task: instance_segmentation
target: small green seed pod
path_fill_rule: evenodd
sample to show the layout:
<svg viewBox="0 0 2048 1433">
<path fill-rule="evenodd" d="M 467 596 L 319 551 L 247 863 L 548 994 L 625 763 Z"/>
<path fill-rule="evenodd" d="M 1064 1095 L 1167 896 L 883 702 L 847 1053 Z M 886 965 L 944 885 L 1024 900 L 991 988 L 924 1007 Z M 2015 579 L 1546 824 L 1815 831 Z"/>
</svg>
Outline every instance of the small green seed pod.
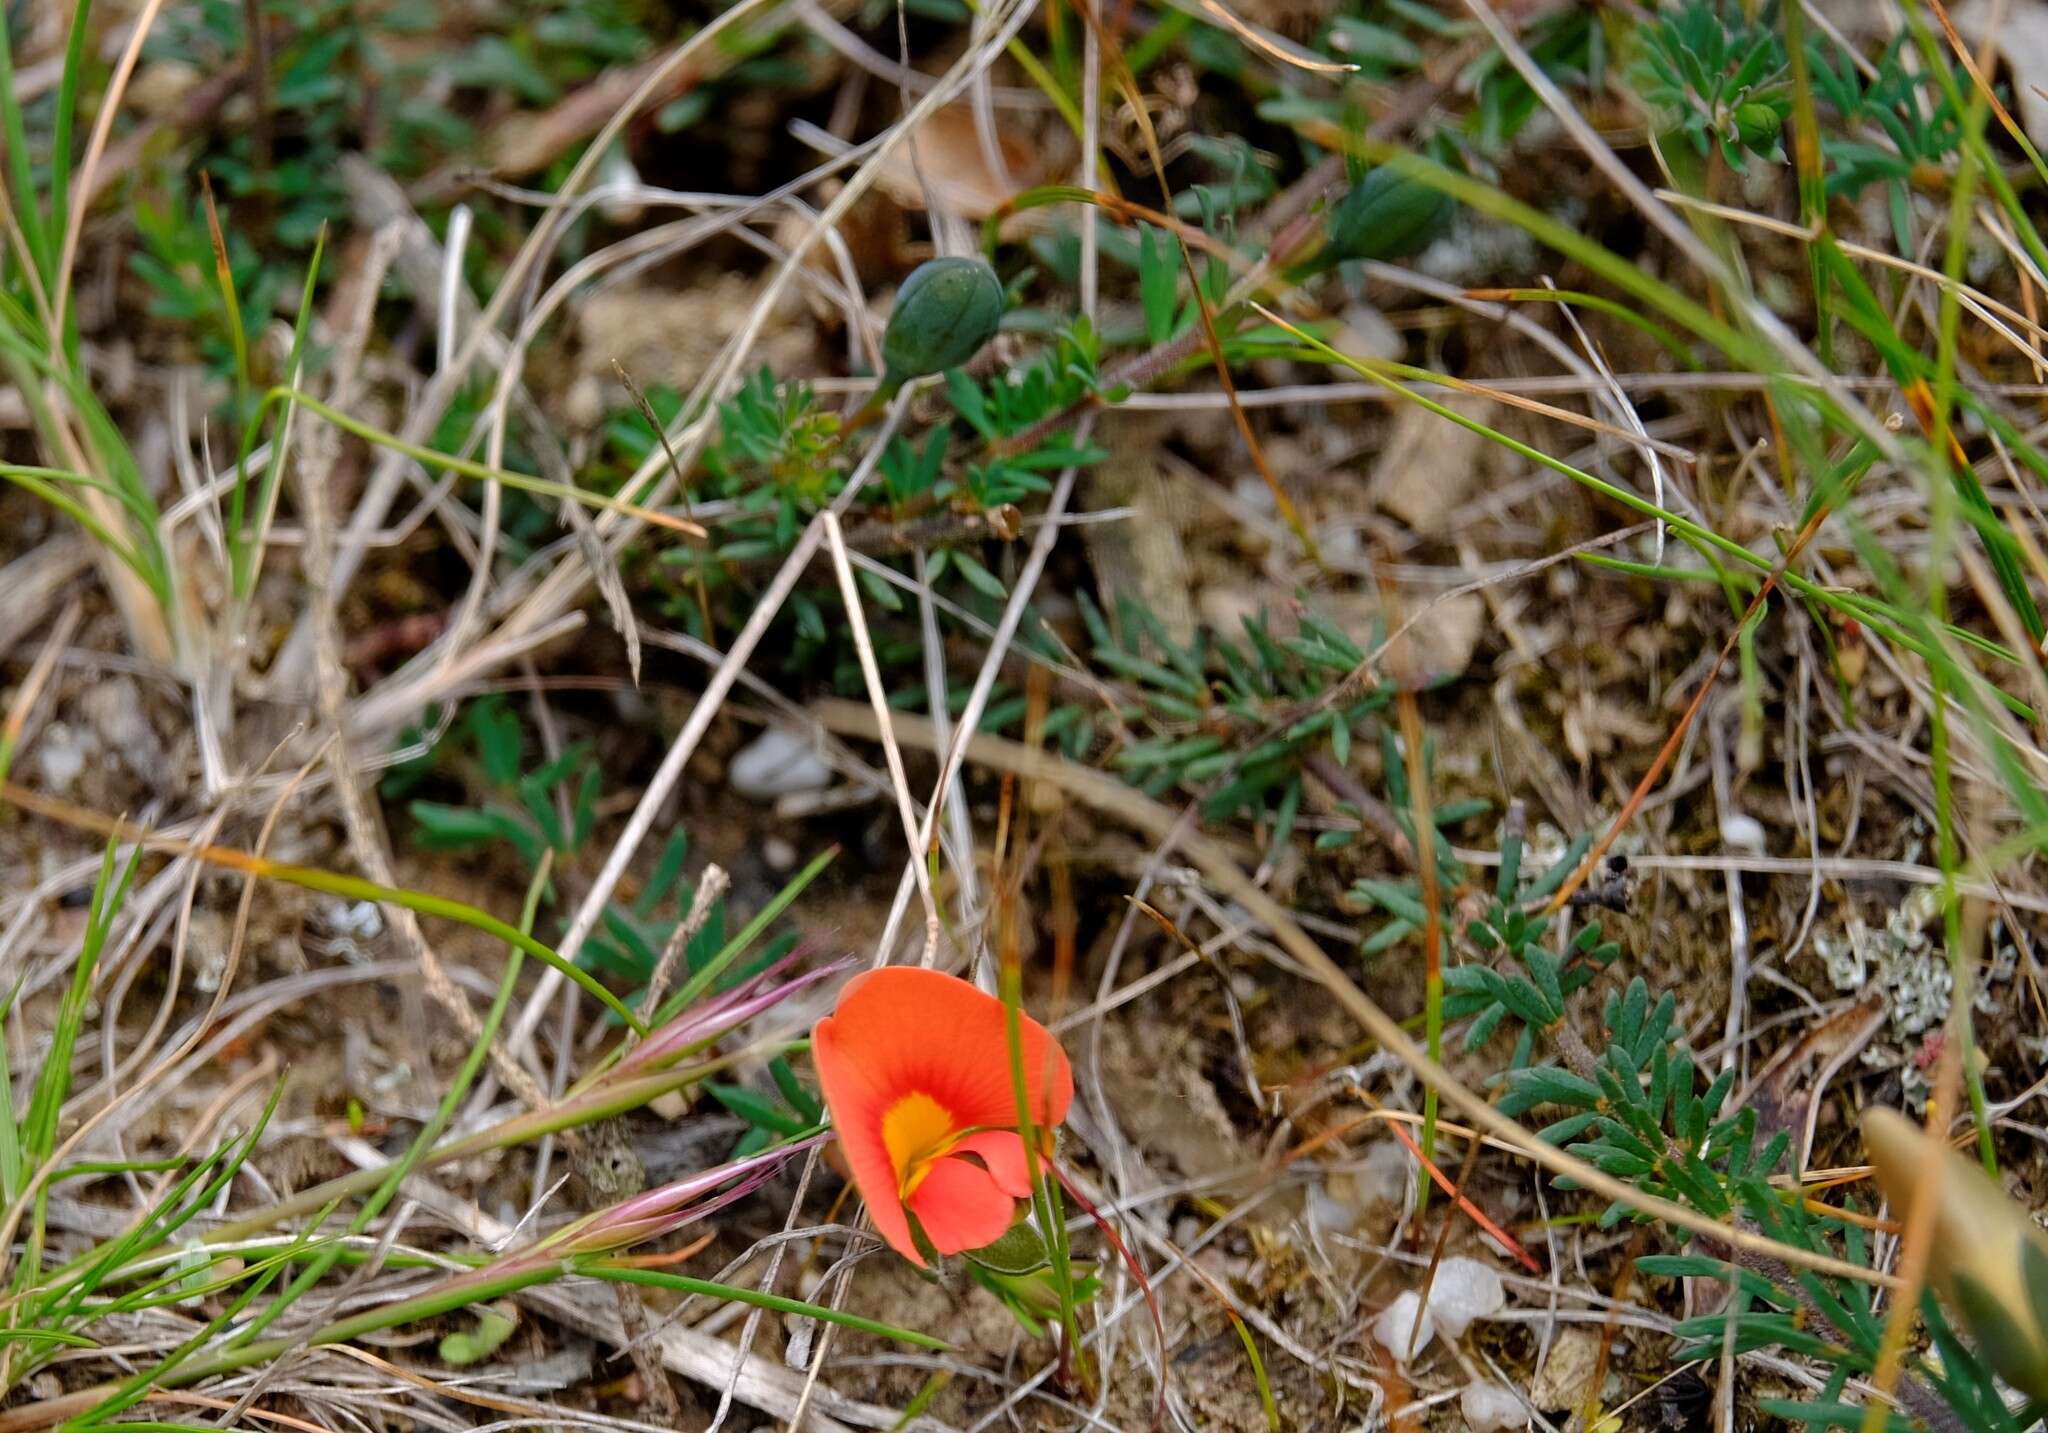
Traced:
<svg viewBox="0 0 2048 1433">
<path fill-rule="evenodd" d="M 914 270 L 901 285 L 883 336 L 884 383 L 897 384 L 967 363 L 994 335 L 1006 306 L 1006 292 L 991 266 L 979 259 L 953 256 L 931 259 Z"/>
<path fill-rule="evenodd" d="M 1369 171 L 1336 205 L 1328 220 L 1327 262 L 1355 259 L 1394 259 L 1418 253 L 1444 229 L 1455 208 L 1455 202 L 1440 190 L 1385 165 Z"/>
<path fill-rule="evenodd" d="M 1737 106 L 1734 112 L 1734 122 L 1738 138 L 1744 146 L 1763 155 L 1776 148 L 1784 119 L 1772 105 L 1759 102 L 1749 102 Z"/>
</svg>

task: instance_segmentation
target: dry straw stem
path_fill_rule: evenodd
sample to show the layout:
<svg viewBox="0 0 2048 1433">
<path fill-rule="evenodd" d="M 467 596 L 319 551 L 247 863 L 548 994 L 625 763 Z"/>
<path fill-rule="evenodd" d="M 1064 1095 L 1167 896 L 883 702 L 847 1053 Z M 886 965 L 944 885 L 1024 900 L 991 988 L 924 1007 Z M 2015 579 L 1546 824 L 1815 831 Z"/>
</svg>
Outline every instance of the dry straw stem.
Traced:
<svg viewBox="0 0 2048 1433">
<path fill-rule="evenodd" d="M 161 834 L 120 818 L 111 818 L 9 782 L 0 781 L 0 806 L 13 805 L 50 820 L 159 853 L 190 857 L 214 865 L 327 893 L 399 905 L 422 913 L 454 919 L 523 950 L 557 975 L 572 979 L 636 1033 L 646 1034 L 646 1024 L 600 981 L 527 933 L 468 903 L 401 888 L 385 887 L 371 881 L 318 868 L 271 861 L 261 855 L 239 849 L 200 844 Z M 287 795 L 297 787 L 303 774 L 283 787 Z"/>
<path fill-rule="evenodd" d="M 891 731 L 880 726 L 881 716 L 888 708 L 887 694 L 878 667 L 837 512 L 828 509 L 820 514 L 866 687 L 876 716 L 891 782 L 907 841 L 910 845 L 911 866 L 925 910 L 927 930 L 922 965 L 932 966 L 939 940 L 940 923 L 923 846 L 916 844 L 920 838 L 920 824 L 899 749 Z"/>
<path fill-rule="evenodd" d="M 1461 1082 L 1451 1071 L 1433 1059 L 1309 937 L 1286 909 L 1253 882 L 1217 843 L 1199 831 L 1185 829 L 1173 811 L 1101 772 L 988 735 L 973 735 L 966 744 L 966 756 L 985 766 L 1054 785 L 1084 804 L 1119 819 L 1151 839 L 1175 844 L 1206 878 L 1266 926 L 1283 949 L 1315 977 L 1374 1040 L 1435 1089 L 1481 1132 L 1505 1142 L 1533 1161 L 1589 1191 L 1676 1226 L 1745 1251 L 1840 1278 L 1891 1286 L 1893 1277 L 1864 1266 L 1797 1248 L 1713 1219 L 1671 1201 L 1647 1195 L 1536 1136 Z M 811 712 L 828 730 L 878 740 L 880 726 L 862 704 L 825 698 L 811 705 Z M 898 713 L 893 716 L 896 740 L 928 750 L 938 750 L 936 734 L 926 719 Z"/>
<path fill-rule="evenodd" d="M 74 600 L 64 608 L 10 703 L 4 719 L 0 724 L 0 780 L 5 778 L 18 745 L 33 711 L 54 670 L 63 651 L 82 618 L 83 608 L 80 602 Z"/>
</svg>

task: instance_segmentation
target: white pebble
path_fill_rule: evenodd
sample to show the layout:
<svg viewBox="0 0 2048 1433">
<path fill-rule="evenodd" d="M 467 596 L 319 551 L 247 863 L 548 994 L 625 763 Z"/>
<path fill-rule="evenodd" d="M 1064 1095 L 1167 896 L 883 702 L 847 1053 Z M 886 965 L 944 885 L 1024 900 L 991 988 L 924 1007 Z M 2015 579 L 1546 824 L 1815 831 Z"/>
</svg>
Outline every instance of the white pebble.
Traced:
<svg viewBox="0 0 2048 1433">
<path fill-rule="evenodd" d="M 1436 1334 L 1436 1324 L 1427 1311 L 1422 1312 L 1419 1330 L 1416 1323 L 1420 1300 L 1417 1294 L 1411 1291 L 1404 1291 L 1395 1298 L 1373 1323 L 1373 1336 L 1403 1365 L 1427 1348 Z"/>
<path fill-rule="evenodd" d="M 622 144 L 612 148 L 601 163 L 595 189 L 600 198 L 596 207 L 608 222 L 622 225 L 637 222 L 646 212 L 641 198 L 642 178 Z"/>
<path fill-rule="evenodd" d="M 86 767 L 89 757 L 85 742 L 62 722 L 51 722 L 36 747 L 42 781 L 45 787 L 58 794 L 68 793 Z"/>
<path fill-rule="evenodd" d="M 1760 854 L 1765 851 L 1767 842 L 1766 831 L 1757 819 L 1744 813 L 1732 812 L 1721 822 L 1720 833 L 1724 845 L 1732 850 L 1750 854 Z"/>
<path fill-rule="evenodd" d="M 794 868 L 800 853 L 794 844 L 780 835 L 769 834 L 763 839 L 761 849 L 764 862 L 772 873 L 783 874 Z"/>
<path fill-rule="evenodd" d="M 1499 1430 L 1513 1430 L 1527 1427 L 1529 1422 L 1528 1412 L 1522 1400 L 1512 1391 L 1497 1384 L 1479 1382 L 1467 1385 L 1461 1396 L 1461 1410 L 1472 1433 L 1495 1433 Z"/>
<path fill-rule="evenodd" d="M 1252 475 L 1242 475 L 1233 483 L 1232 494 L 1236 501 L 1255 514 L 1264 515 L 1275 511 L 1275 501 L 1271 490 L 1259 477 Z"/>
<path fill-rule="evenodd" d="M 1473 1320 L 1498 1312 L 1505 1305 L 1505 1291 L 1499 1275 L 1489 1266 L 1475 1259 L 1459 1256 L 1444 1259 L 1439 1266 L 1429 1291 L 1429 1314 L 1449 1338 L 1461 1338 Z"/>
<path fill-rule="evenodd" d="M 384 918 L 380 906 L 371 900 L 349 903 L 336 901 L 329 908 L 329 922 L 335 933 L 373 941 L 384 932 Z"/>
<path fill-rule="evenodd" d="M 728 782 L 732 790 L 745 797 L 761 800 L 823 789 L 832 781 L 832 770 L 806 738 L 782 727 L 770 726 L 732 758 L 728 770 Z"/>
<path fill-rule="evenodd" d="M 1386 1138 L 1369 1145 L 1361 1165 L 1353 1175 L 1361 1205 L 1370 1209 L 1401 1206 L 1412 1195 L 1417 1170 L 1412 1158 L 1398 1141 Z"/>
</svg>

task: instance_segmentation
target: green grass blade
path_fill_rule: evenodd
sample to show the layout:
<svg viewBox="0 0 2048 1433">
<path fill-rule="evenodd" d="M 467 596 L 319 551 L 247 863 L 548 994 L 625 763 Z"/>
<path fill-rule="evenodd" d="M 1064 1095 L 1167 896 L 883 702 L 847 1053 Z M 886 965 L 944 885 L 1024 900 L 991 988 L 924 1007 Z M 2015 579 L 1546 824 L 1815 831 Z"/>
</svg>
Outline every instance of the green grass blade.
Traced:
<svg viewBox="0 0 2048 1433">
<path fill-rule="evenodd" d="M 839 855 L 836 845 L 819 854 L 792 878 L 737 934 L 679 989 L 665 1001 L 649 1024 L 657 1026 L 684 1010 L 707 989 L 725 969 L 729 968 L 794 901 L 801 892 Z"/>
<path fill-rule="evenodd" d="M 611 1282 L 649 1286 L 747 1304 L 778 1312 L 806 1317 L 936 1351 L 951 1351 L 951 1345 L 933 1336 L 828 1307 L 751 1288 L 725 1284 L 657 1270 L 623 1267 L 595 1261 L 578 1262 L 574 1271 Z"/>
<path fill-rule="evenodd" d="M 91 0 L 76 0 L 56 100 L 56 109 L 51 145 L 51 171 L 48 210 L 49 235 L 53 241 L 69 223 L 73 131 L 79 110 L 80 88 L 86 63 Z M 66 334 L 52 336 L 53 342 L 59 343 L 74 364 L 77 360 L 76 317 L 67 314 Z M 52 241 L 49 263 L 56 262 L 55 245 Z M 46 275 L 46 282 L 54 280 L 54 273 Z"/>
<path fill-rule="evenodd" d="M 6 1020 L 19 993 L 19 985 L 0 1006 L 0 1207 L 12 1207 L 24 1188 L 21 1132 L 15 1118 L 15 1101 L 11 1078 L 11 1054 L 6 1035 Z"/>
<path fill-rule="evenodd" d="M 254 534 L 241 529 L 242 491 L 247 482 L 247 460 L 259 428 L 253 421 L 245 432 L 236 487 L 231 506 L 236 545 L 233 550 L 236 595 L 246 601 L 251 592 L 280 489 L 296 405 L 288 398 L 284 403 L 272 439 L 268 461 L 254 503 Z M 324 225 L 316 239 L 295 320 L 287 370 L 290 391 L 296 392 L 303 375 L 305 344 L 311 325 L 311 311 L 326 241 Z M 232 294 L 232 276 L 223 272 L 223 283 Z M 239 309 L 231 310 L 239 324 Z"/>
<path fill-rule="evenodd" d="M 110 840 L 104 849 L 101 869 L 94 888 L 80 953 L 74 963 L 71 982 L 60 1004 L 53 1030 L 51 1046 L 34 1089 L 24 1125 L 23 1151 L 28 1164 L 39 1169 L 55 1149 L 62 1107 L 70 1089 L 71 1057 L 85 1018 L 94 970 L 140 863 L 140 847 L 132 850 L 125 868 L 116 876 L 117 843 Z"/>
<path fill-rule="evenodd" d="M 37 281 L 47 289 L 52 265 L 50 237 L 32 167 L 32 153 L 15 85 L 15 75 L 9 26 L 0 22 L 0 138 L 4 138 L 14 189 L 14 217 L 22 232 L 24 244 L 37 270 Z"/>
<path fill-rule="evenodd" d="M 392 1164 L 346 1227 L 350 1235 L 362 1233 L 396 1194 L 406 1177 L 419 1167 L 449 1124 L 483 1066 L 515 992 L 522 961 L 521 946 L 511 944 L 497 994 L 461 1066 L 432 1116 L 423 1124 L 401 1158 Z M 272 1304 L 239 1331 L 234 1342 L 238 1346 L 252 1344 L 260 1334 L 333 1267 L 339 1256 L 339 1244 L 323 1250 L 287 1286 Z M 549 856 L 544 856 L 530 881 L 521 918 L 520 934 L 530 932 L 553 863 Z"/>
</svg>

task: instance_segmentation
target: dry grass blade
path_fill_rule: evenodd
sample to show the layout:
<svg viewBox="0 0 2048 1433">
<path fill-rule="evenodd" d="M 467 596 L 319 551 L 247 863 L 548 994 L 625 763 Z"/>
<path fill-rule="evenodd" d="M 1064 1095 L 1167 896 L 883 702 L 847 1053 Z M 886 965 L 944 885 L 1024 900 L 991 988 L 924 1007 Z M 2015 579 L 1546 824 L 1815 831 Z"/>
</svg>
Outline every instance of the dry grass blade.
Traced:
<svg viewBox="0 0 2048 1433">
<path fill-rule="evenodd" d="M 1200 9 L 1203 14 L 1219 22 L 1254 48 L 1289 67 L 1313 74 L 1335 75 L 1357 73 L 1362 67 L 1356 63 L 1328 61 L 1258 27 L 1247 22 L 1219 0 L 1200 0 Z"/>
<path fill-rule="evenodd" d="M 892 731 L 881 727 L 889 702 L 866 623 L 860 592 L 855 580 L 837 514 L 829 510 L 821 516 L 860 667 L 881 735 L 885 758 L 913 869 L 926 916 L 926 939 L 921 963 L 928 968 L 934 964 L 939 940 L 940 920 L 930 881 L 925 851 L 920 845 L 921 827 L 900 752 Z"/>
<path fill-rule="evenodd" d="M 1425 1155 L 1420 1145 L 1402 1126 L 1402 1121 L 1388 1120 L 1387 1128 L 1418 1162 L 1428 1178 L 1450 1198 L 1457 1209 L 1463 1212 L 1486 1234 L 1505 1249 L 1535 1276 L 1543 1275 L 1543 1268 L 1520 1243 L 1473 1202 L 1463 1191 L 1464 1178 L 1452 1180 L 1436 1162 Z M 1476 1151 L 1482 1141 L 1473 1140 L 1472 1149 Z"/>
<path fill-rule="evenodd" d="M 2039 166 L 2041 160 L 2026 132 L 2011 114 L 1984 73 L 1983 61 L 1969 49 L 1950 16 L 1943 0 L 1925 0 L 1958 62 L 1962 65 L 1979 95 L 1988 105 L 1993 115 L 2014 141 Z M 1990 50 L 1994 35 L 1986 35 L 1986 50 Z M 1994 7 L 1995 14 L 2002 7 Z"/>
<path fill-rule="evenodd" d="M 0 727 L 0 780 L 5 780 L 30 719 L 56 668 L 57 662 L 76 631 L 83 614 L 82 604 L 74 601 L 65 605 L 26 676 L 14 693 Z"/>
<path fill-rule="evenodd" d="M 53 297 L 53 333 L 61 334 L 65 327 L 73 273 L 88 211 L 96 195 L 98 169 L 109 143 L 113 127 L 147 41 L 163 7 L 164 0 L 146 0 L 130 24 L 129 31 L 100 107 L 79 169 L 69 212 L 65 216 L 56 273 L 56 291 Z"/>
<path fill-rule="evenodd" d="M 1925 1284 L 1942 1201 L 1938 1196 L 1917 1199 L 1908 1212 L 1900 1244 L 1896 1292 L 1884 1327 L 1873 1381 L 1879 1396 L 1868 1401 L 1861 1433 L 1884 1433 L 1889 1421 L 1893 1391 L 1898 1387 L 1907 1338 L 1919 1317 L 1920 1293 Z M 1928 1139 L 1938 1140 L 1956 1103 L 1961 1084 L 1960 1051 L 1966 1043 L 1952 1037 L 1945 1043 L 1932 1094 L 1927 1102 L 1925 1127 Z M 1941 1172 L 1939 1165 L 1932 1175 L 1938 1189 Z"/>
</svg>

